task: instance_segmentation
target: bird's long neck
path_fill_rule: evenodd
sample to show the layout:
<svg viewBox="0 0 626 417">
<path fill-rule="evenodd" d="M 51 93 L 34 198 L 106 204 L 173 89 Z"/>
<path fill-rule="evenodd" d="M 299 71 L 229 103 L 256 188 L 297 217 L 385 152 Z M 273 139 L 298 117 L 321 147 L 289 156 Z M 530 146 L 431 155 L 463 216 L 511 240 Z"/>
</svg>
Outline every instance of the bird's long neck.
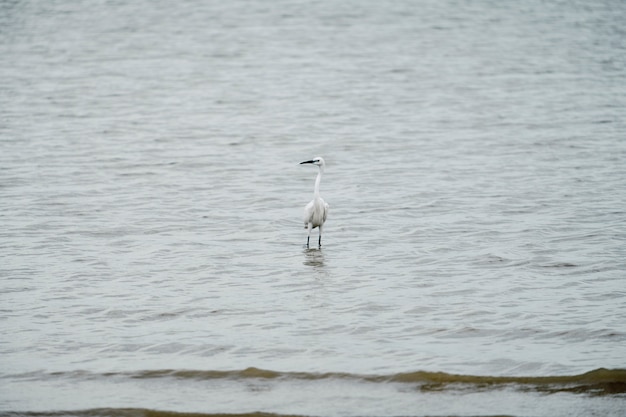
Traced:
<svg viewBox="0 0 626 417">
<path fill-rule="evenodd" d="M 316 178 L 314 190 L 314 197 L 316 198 L 320 198 L 320 184 L 323 171 L 323 169 L 324 168 L 320 167 Z"/>
</svg>

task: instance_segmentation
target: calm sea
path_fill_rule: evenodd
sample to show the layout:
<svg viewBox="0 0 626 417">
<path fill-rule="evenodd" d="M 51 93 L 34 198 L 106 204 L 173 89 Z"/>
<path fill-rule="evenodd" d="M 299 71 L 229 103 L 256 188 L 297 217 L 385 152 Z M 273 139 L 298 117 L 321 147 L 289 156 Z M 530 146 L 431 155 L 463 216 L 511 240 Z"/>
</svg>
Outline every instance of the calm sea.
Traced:
<svg viewBox="0 0 626 417">
<path fill-rule="evenodd" d="M 409 416 L 626 416 L 626 1 L 397 0 L 156 1 L 0 0 L 0 416 L 177 416 L 184 415 Z M 301 210 L 312 197 L 316 168 L 298 163 L 319 155 L 327 161 L 320 192 L 331 207 L 321 247 L 307 248 Z"/>
</svg>

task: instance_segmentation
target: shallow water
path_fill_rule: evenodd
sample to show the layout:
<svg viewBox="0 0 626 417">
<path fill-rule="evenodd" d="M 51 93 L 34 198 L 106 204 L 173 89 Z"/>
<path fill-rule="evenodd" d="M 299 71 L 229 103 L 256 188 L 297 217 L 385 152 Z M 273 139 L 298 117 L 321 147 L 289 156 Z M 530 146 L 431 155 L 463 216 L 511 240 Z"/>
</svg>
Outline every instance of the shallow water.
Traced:
<svg viewBox="0 0 626 417">
<path fill-rule="evenodd" d="M 252 2 L 135 2 L 131 4 L 72 2 L 0 2 L 0 271 L 1 277 L 0 412 L 96 415 L 155 412 L 234 413 L 265 412 L 302 415 L 589 415 L 621 415 L 626 407 L 624 368 L 626 355 L 626 66 L 625 5 L 620 2 L 408 2 Z M 321 248 L 306 249 L 301 209 L 311 199 L 316 168 L 297 164 L 316 155 L 326 158 L 321 194 L 331 206 Z M 396 376 L 419 372 L 446 375 L 443 385 L 427 376 L 403 382 Z"/>
</svg>

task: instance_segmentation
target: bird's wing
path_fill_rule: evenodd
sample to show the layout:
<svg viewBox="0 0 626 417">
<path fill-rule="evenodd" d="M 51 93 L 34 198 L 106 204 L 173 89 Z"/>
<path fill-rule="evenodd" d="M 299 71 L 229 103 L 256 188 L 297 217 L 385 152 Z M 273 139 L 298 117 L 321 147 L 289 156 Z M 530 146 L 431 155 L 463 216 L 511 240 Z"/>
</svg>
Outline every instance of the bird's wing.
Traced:
<svg viewBox="0 0 626 417">
<path fill-rule="evenodd" d="M 313 200 L 307 204 L 304 209 L 304 227 L 307 228 L 308 224 L 312 222 L 313 212 L 314 202 Z"/>
<path fill-rule="evenodd" d="M 324 208 L 323 219 L 324 223 L 326 221 L 329 210 L 329 204 L 325 202 L 324 203 Z"/>
</svg>

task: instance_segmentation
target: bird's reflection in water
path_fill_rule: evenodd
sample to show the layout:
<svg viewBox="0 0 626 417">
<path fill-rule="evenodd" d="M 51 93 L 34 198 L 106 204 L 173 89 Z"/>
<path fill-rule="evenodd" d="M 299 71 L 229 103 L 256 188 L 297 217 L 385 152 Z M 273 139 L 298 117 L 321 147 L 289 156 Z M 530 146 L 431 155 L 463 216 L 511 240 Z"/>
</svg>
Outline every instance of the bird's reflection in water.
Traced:
<svg viewBox="0 0 626 417">
<path fill-rule="evenodd" d="M 305 259 L 303 263 L 304 265 L 309 266 L 316 268 L 324 268 L 324 255 L 321 249 L 311 249 L 307 248 L 304 249 Z"/>
</svg>

